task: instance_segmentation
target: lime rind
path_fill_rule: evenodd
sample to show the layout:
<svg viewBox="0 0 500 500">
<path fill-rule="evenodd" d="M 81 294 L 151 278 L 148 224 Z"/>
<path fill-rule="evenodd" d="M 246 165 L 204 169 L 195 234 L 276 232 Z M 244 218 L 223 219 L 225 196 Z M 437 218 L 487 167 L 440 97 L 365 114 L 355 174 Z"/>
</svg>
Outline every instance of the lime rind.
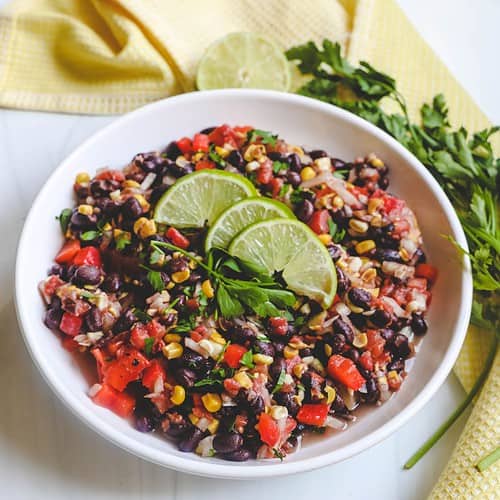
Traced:
<svg viewBox="0 0 500 500">
<path fill-rule="evenodd" d="M 242 175 L 216 170 L 204 170 L 189 174 L 181 178 L 170 188 L 164 194 L 157 203 L 154 213 L 154 218 L 157 222 L 167 224 L 179 228 L 203 228 L 206 224 L 211 225 L 223 211 L 236 202 L 248 197 L 256 196 L 257 192 L 252 183 Z"/>
<path fill-rule="evenodd" d="M 248 226 L 253 223 L 276 218 L 295 218 L 293 212 L 284 204 L 278 201 L 267 198 L 259 197 L 252 197 L 240 201 L 229 207 L 221 214 L 208 231 L 205 243 L 205 250 L 208 251 L 211 247 L 227 248 L 234 237 Z"/>
</svg>

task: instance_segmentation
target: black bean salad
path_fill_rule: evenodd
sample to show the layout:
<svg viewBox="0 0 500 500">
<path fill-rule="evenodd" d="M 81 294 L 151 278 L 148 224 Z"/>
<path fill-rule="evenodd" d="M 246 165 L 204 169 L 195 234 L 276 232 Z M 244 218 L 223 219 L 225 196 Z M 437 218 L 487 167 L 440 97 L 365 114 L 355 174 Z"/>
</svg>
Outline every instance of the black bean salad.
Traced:
<svg viewBox="0 0 500 500">
<path fill-rule="evenodd" d="M 254 458 L 282 458 L 299 447 L 304 432 L 344 431 L 359 405 L 380 405 L 398 391 L 407 374 L 408 360 L 415 355 L 415 340 L 427 332 L 426 314 L 438 271 L 427 263 L 416 218 L 405 202 L 388 192 L 388 167 L 374 153 L 347 163 L 321 150 L 306 150 L 267 131 L 222 125 L 170 143 L 165 150 L 137 154 L 123 170 L 102 169 L 93 177 L 86 173 L 77 174 L 74 185 L 76 207 L 64 209 L 58 218 L 66 240 L 40 289 L 47 306 L 45 324 L 60 336 L 63 346 L 76 355 L 94 357 L 97 380 L 88 393 L 95 403 L 132 420 L 139 431 L 158 433 L 176 441 L 179 450 L 238 462 Z M 279 201 L 281 213 L 307 229 L 326 256 L 338 283 L 323 302 L 311 294 L 297 292 L 280 272 L 266 274 L 258 267 L 231 255 L 231 247 L 206 249 L 207 223 L 192 227 L 185 221 L 170 225 L 158 216 L 160 203 L 176 184 L 195 178 L 199 171 L 223 171 L 261 198 Z M 190 210 L 188 202 L 178 205 L 179 212 Z"/>
</svg>

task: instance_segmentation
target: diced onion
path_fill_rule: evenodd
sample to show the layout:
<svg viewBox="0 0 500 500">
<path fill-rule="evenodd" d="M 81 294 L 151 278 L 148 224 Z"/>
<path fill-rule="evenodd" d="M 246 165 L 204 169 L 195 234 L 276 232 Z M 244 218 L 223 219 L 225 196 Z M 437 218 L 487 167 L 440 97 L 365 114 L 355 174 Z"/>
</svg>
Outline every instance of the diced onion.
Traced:
<svg viewBox="0 0 500 500">
<path fill-rule="evenodd" d="M 333 417 L 329 415 L 326 420 L 325 425 L 336 430 L 345 430 L 347 427 L 347 423 L 343 421 Z"/>
<path fill-rule="evenodd" d="M 149 189 L 155 180 L 157 176 L 155 173 L 151 172 L 149 173 L 148 173 L 144 179 L 141 184 L 141 189 L 145 191 Z"/>
</svg>

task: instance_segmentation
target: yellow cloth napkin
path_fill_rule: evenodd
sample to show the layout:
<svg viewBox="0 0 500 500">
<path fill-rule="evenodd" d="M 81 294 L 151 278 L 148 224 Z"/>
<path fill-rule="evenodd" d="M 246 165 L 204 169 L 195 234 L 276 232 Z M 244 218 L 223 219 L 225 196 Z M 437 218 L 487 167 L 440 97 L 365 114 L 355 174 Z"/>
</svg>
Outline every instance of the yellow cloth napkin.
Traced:
<svg viewBox="0 0 500 500">
<path fill-rule="evenodd" d="M 393 0 L 213 0 L 206 2 L 194 0 L 14 0 L 0 15 L 0 106 L 51 111 L 104 114 L 125 112 L 162 97 L 194 89 L 194 77 L 197 64 L 204 50 L 214 40 L 232 31 L 251 31 L 269 34 L 284 48 L 309 40 L 320 42 L 323 38 L 340 41 L 352 62 L 364 59 L 397 78 L 399 89 L 407 99 L 411 115 L 416 119 L 421 102 L 430 100 L 436 93 L 443 92 L 447 98 L 453 123 L 475 130 L 489 126 L 488 120 L 417 33 Z M 472 465 L 500 443 L 500 403 L 498 399 L 500 358 L 496 359 L 495 367 L 448 465 L 431 496 L 438 499 L 453 498 L 493 498 L 499 489 L 499 463 L 482 473 L 477 472 Z M 490 341 L 484 333 L 471 329 L 455 369 L 465 388 L 470 389 L 482 366 Z"/>
</svg>

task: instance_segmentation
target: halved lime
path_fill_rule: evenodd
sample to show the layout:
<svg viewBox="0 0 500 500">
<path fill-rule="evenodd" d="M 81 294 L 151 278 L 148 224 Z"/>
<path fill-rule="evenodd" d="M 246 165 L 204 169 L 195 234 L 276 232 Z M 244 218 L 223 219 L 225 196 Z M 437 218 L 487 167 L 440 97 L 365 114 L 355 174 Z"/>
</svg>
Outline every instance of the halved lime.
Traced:
<svg viewBox="0 0 500 500">
<path fill-rule="evenodd" d="M 295 218 L 294 214 L 287 206 L 280 202 L 271 199 L 260 197 L 255 197 L 242 200 L 225 210 L 217 219 L 213 224 L 207 234 L 205 242 L 205 250 L 208 251 L 211 247 L 227 248 L 234 237 L 245 228 L 253 223 L 276 218 Z"/>
<path fill-rule="evenodd" d="M 310 228 L 298 220 L 288 219 L 272 219 L 251 225 L 236 236 L 229 246 L 229 253 L 234 256 L 251 262 L 264 268 L 271 274 L 277 271 L 282 271 L 282 275 L 289 289 L 299 294 L 313 299 L 320 303 L 323 307 L 328 308 L 333 302 L 337 287 L 336 271 L 332 259 L 324 245 Z"/>
<path fill-rule="evenodd" d="M 209 227 L 225 209 L 242 199 L 257 195 L 257 191 L 251 182 L 241 175 L 215 170 L 202 170 L 187 175 L 179 179 L 159 200 L 154 211 L 154 219 L 158 222 L 181 228 L 203 228 L 207 222 Z"/>
<path fill-rule="evenodd" d="M 201 60 L 198 67 L 196 81 L 198 89 L 203 90 L 225 88 L 257 88 L 287 91 L 290 85 L 290 73 L 289 64 L 283 52 L 271 41 L 261 35 L 245 32 L 229 34 L 210 45 Z"/>
</svg>

